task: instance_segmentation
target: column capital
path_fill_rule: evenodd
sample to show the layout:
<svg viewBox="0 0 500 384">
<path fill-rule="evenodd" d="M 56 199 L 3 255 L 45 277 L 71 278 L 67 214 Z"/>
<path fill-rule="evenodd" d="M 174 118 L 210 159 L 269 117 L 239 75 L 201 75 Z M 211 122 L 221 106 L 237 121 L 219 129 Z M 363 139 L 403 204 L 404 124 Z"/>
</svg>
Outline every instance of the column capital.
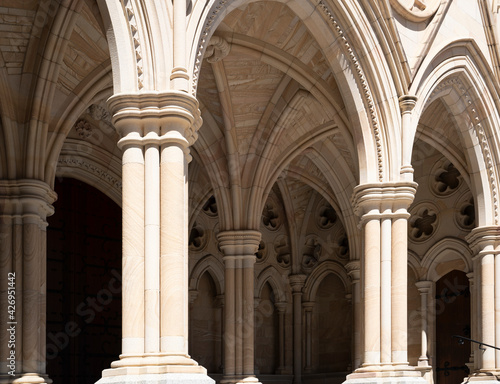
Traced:
<svg viewBox="0 0 500 384">
<path fill-rule="evenodd" d="M 45 182 L 34 179 L 21 179 L 19 180 L 0 180 L 0 199 L 2 210 L 0 216 L 4 215 L 24 217 L 32 216 L 35 221 L 40 221 L 46 226 L 45 218 L 55 213 L 52 204 L 57 198 L 57 194 Z"/>
<path fill-rule="evenodd" d="M 345 265 L 345 268 L 349 277 L 351 278 L 352 282 L 358 282 L 360 279 L 360 261 L 358 260 L 354 260 L 349 262 Z"/>
<path fill-rule="evenodd" d="M 402 114 L 410 112 L 414 109 L 415 106 L 417 101 L 417 97 L 416 96 L 408 95 L 404 95 L 399 98 L 399 103 L 401 111 Z"/>
<path fill-rule="evenodd" d="M 292 288 L 293 293 L 301 293 L 307 276 L 302 274 L 296 274 L 292 275 L 289 275 L 289 281 Z"/>
<path fill-rule="evenodd" d="M 121 137 L 119 144 L 121 148 L 125 146 L 151 143 L 164 144 L 177 144 L 186 149 L 197 140 L 197 130 L 201 127 L 202 121 L 198 102 L 194 96 L 182 91 L 171 90 L 166 92 L 154 92 L 113 95 L 108 101 L 108 107 L 112 115 L 112 122 Z"/>
<path fill-rule="evenodd" d="M 237 231 L 226 231 L 220 232 L 217 236 L 219 243 L 219 245 L 225 257 L 244 256 L 250 256 L 255 257 L 255 253 L 257 252 L 261 238 L 261 234 L 259 231 L 249 230 L 241 230 Z"/>
<path fill-rule="evenodd" d="M 304 309 L 304 311 L 309 312 L 313 310 L 315 303 L 314 301 L 309 301 L 307 302 L 303 302 L 302 305 Z"/>
<path fill-rule="evenodd" d="M 466 239 L 470 246 L 473 251 L 474 252 L 479 255 L 483 253 L 494 254 L 500 253 L 500 226 L 485 226 L 479 227 L 473 229 Z"/>
<path fill-rule="evenodd" d="M 367 216 L 367 218 L 376 217 L 381 218 L 382 214 L 387 215 L 408 217 L 407 209 L 413 201 L 417 187 L 417 183 L 409 181 L 403 182 L 386 182 L 361 184 L 354 188 L 352 199 L 352 204 L 354 208 L 354 212 L 360 217 Z"/>
<path fill-rule="evenodd" d="M 419 281 L 415 283 L 415 284 L 418 290 L 421 294 L 427 294 L 430 290 L 432 288 L 433 282 L 431 281 Z"/>
<path fill-rule="evenodd" d="M 285 302 L 277 302 L 274 304 L 276 308 L 279 313 L 285 313 L 287 307 L 287 303 Z"/>
</svg>

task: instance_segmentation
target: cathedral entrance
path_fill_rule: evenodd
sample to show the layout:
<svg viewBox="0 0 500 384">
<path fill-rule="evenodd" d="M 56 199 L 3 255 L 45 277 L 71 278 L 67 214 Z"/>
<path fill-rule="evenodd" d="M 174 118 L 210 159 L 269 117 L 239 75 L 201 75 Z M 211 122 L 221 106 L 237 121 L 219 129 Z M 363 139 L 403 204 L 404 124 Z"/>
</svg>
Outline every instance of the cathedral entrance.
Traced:
<svg viewBox="0 0 500 384">
<path fill-rule="evenodd" d="M 464 272 L 454 270 L 444 276 L 436 282 L 436 368 L 436 372 L 437 384 L 457 384 L 462 383 L 465 377 L 469 374 L 469 370 L 466 364 L 469 360 L 471 349 L 470 342 L 465 339 L 462 345 L 458 343 L 458 339 L 453 337 L 453 335 L 458 335 L 470 338 L 470 295 L 468 278 Z"/>
</svg>

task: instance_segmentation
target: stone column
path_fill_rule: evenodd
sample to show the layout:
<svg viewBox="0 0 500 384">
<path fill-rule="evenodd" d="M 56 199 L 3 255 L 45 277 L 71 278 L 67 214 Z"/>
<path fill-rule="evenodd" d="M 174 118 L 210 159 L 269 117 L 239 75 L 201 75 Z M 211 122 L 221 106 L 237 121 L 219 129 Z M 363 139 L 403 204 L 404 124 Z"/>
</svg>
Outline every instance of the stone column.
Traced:
<svg viewBox="0 0 500 384">
<path fill-rule="evenodd" d="M 433 301 L 428 299 L 431 292 L 432 285 L 432 281 L 418 281 L 416 285 L 420 294 L 421 300 L 421 355 L 418 361 L 418 366 L 421 367 L 429 368 L 428 349 L 428 303 Z"/>
<path fill-rule="evenodd" d="M 36 180 L 14 180 L 12 181 L 0 181 L 0 305 L 2 311 L 0 315 L 1 326 L 0 337 L 0 382 L 33 383 L 50 383 L 51 381 L 46 374 L 46 217 L 54 213 L 51 204 L 56 200 L 56 195 L 46 183 Z"/>
<path fill-rule="evenodd" d="M 293 349 L 294 353 L 293 360 L 293 373 L 294 375 L 293 384 L 300 384 L 302 375 L 302 290 L 307 276 L 298 274 L 299 275 L 290 275 L 289 279 L 292 290 L 293 298 Z"/>
<path fill-rule="evenodd" d="M 188 353 L 188 278 L 187 167 L 190 159 L 189 146 L 194 143 L 201 120 L 196 99 L 187 93 L 176 91 L 162 93 L 125 94 L 113 96 L 109 102 L 109 108 L 113 114 L 113 123 L 121 137 L 118 144 L 123 152 L 123 205 L 123 294 L 123 332 L 122 353 L 119 360 L 112 363 L 111 368 L 103 371 L 103 376 L 99 383 L 126 383 L 141 380 L 167 380 L 172 383 L 180 383 L 191 380 L 208 383 L 214 382 L 206 375 L 206 370 L 191 359 Z"/>
<path fill-rule="evenodd" d="M 360 263 L 357 259 L 346 264 L 346 270 L 351 279 L 352 287 L 352 297 L 353 319 L 353 369 L 357 369 L 361 365 L 362 357 L 362 347 L 361 334 L 363 323 L 361 299 L 361 293 L 360 280 L 361 276 L 360 271 Z"/>
<path fill-rule="evenodd" d="M 486 344 L 497 346 L 500 344 L 500 283 L 497 278 L 500 274 L 500 227 L 496 226 L 480 227 L 473 229 L 467 239 L 476 256 L 474 258 L 475 274 L 479 277 L 478 285 L 474 287 L 477 292 L 477 297 L 481 300 L 477 303 L 479 315 L 477 326 L 478 332 L 478 340 Z M 480 358 L 478 362 L 478 370 L 471 379 L 475 381 L 486 381 L 495 380 L 500 374 L 500 355 L 497 350 L 488 347 L 484 347 L 483 351 L 479 349 L 478 354 Z"/>
<path fill-rule="evenodd" d="M 469 281 L 471 316 L 471 334 L 470 338 L 474 340 L 478 340 L 477 329 L 477 320 L 476 315 L 478 312 L 477 307 L 477 303 L 476 290 L 475 286 L 474 271 L 467 274 Z M 476 347 L 475 343 L 471 343 L 471 355 L 470 353 L 469 363 L 465 364 L 468 366 L 471 373 L 476 370 L 475 359 L 474 355 L 475 353 L 475 347 Z"/>
<path fill-rule="evenodd" d="M 305 327 L 305 340 L 304 344 L 305 348 L 305 357 L 304 372 L 307 373 L 312 372 L 313 368 L 313 363 L 312 359 L 313 353 L 313 331 L 313 312 L 315 303 L 310 301 L 311 302 L 304 302 L 302 306 L 304 311 Z"/>
<path fill-rule="evenodd" d="M 218 234 L 219 245 L 224 255 L 225 273 L 225 329 L 224 334 L 225 350 L 224 383 L 257 383 L 259 379 L 255 378 L 254 364 L 254 265 L 261 235 L 258 231 L 244 230 L 246 231 L 223 231 Z"/>
<path fill-rule="evenodd" d="M 279 366 L 276 373 L 281 375 L 285 370 L 285 339 L 286 341 L 285 332 L 285 318 L 287 303 L 285 302 L 279 302 L 275 304 L 275 306 L 278 312 L 279 322 L 278 327 L 279 327 L 278 331 L 279 335 Z"/>
<path fill-rule="evenodd" d="M 425 382 L 420 373 L 408 365 L 407 355 L 407 221 L 409 216 L 407 209 L 413 200 L 416 190 L 416 184 L 412 182 L 390 182 L 372 184 L 360 185 L 354 189 L 353 203 L 355 211 L 361 218 L 360 224 L 364 234 L 364 253 L 361 259 L 362 276 L 361 289 L 363 296 L 363 354 L 361 366 L 352 374 L 347 377 L 347 381 L 370 377 L 387 382 L 404 380 L 406 382 Z"/>
</svg>

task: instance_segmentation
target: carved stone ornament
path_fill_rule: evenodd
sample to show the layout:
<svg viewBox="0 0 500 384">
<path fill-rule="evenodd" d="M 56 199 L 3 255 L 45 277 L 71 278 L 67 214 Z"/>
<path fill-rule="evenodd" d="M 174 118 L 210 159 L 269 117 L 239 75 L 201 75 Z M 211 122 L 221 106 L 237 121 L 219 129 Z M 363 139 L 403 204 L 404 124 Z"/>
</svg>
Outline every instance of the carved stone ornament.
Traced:
<svg viewBox="0 0 500 384">
<path fill-rule="evenodd" d="M 422 22 L 428 19 L 434 15 L 439 7 L 441 0 L 390 0 L 391 4 L 396 11 L 402 16 L 411 21 L 416 22 Z"/>
<path fill-rule="evenodd" d="M 276 259 L 279 265 L 283 267 L 288 267 L 290 264 L 291 254 L 288 236 L 282 235 L 276 238 L 274 242 L 274 248 L 276 255 Z"/>
<path fill-rule="evenodd" d="M 316 266 L 319 261 L 321 257 L 322 251 L 322 247 L 316 238 L 312 237 L 307 239 L 304 247 L 302 262 L 302 267 L 305 271 L 309 272 Z"/>
<path fill-rule="evenodd" d="M 278 211 L 274 203 L 270 201 L 269 201 L 265 204 L 262 215 L 262 220 L 265 227 L 269 230 L 273 231 L 278 229 L 281 223 L 281 221 L 278 214 Z"/>
<path fill-rule="evenodd" d="M 190 232 L 189 239 L 189 249 L 192 251 L 199 251 L 203 250 L 207 243 L 207 240 L 208 236 L 206 232 L 202 227 L 202 226 L 198 224 L 195 222 Z"/>
<path fill-rule="evenodd" d="M 450 162 L 447 160 L 443 160 L 445 161 L 438 162 L 431 172 L 431 176 L 430 184 L 432 192 L 438 196 L 445 196 L 449 195 L 458 190 L 462 183 L 463 179 L 460 173 L 456 167 Z"/>
<path fill-rule="evenodd" d="M 473 196 L 469 196 L 466 200 L 461 203 L 457 208 L 456 215 L 455 219 L 459 227 L 465 230 L 469 230 L 475 228 L 475 208 Z"/>
<path fill-rule="evenodd" d="M 435 230 L 437 223 L 437 215 L 436 211 L 432 206 L 422 205 L 416 209 L 412 210 L 411 216 L 409 222 L 409 235 L 410 240 L 419 242 L 426 240 L 431 237 Z"/>
<path fill-rule="evenodd" d="M 318 226 L 322 229 L 328 229 L 332 227 L 335 223 L 337 220 L 337 216 L 336 212 L 332 206 L 330 204 L 326 203 L 326 204 L 320 206 L 318 218 Z"/>
<path fill-rule="evenodd" d="M 213 217 L 217 216 L 218 213 L 217 208 L 217 204 L 214 196 L 212 195 L 203 206 L 202 208 L 203 212 L 207 214 L 209 216 Z"/>
<path fill-rule="evenodd" d="M 267 249 L 266 244 L 265 242 L 261 240 L 257 251 L 255 255 L 256 255 L 256 261 L 258 262 L 262 262 L 266 259 L 267 255 Z"/>
<path fill-rule="evenodd" d="M 80 138 L 85 139 L 90 138 L 88 137 L 92 136 L 93 132 L 91 124 L 87 122 L 88 121 L 82 119 L 78 121 L 75 125 L 75 129 L 78 134 Z"/>
</svg>

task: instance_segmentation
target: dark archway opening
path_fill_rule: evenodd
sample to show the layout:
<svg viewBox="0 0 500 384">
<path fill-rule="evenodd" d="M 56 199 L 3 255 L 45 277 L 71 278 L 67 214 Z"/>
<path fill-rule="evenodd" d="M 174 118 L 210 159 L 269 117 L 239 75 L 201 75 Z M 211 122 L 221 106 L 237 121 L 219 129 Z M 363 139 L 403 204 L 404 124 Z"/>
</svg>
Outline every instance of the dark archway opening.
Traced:
<svg viewBox="0 0 500 384">
<path fill-rule="evenodd" d="M 101 192 L 85 183 L 73 179 L 65 178 L 56 180 L 55 189 L 59 198 L 54 204 L 55 214 L 48 219 L 47 242 L 47 372 L 54 383 L 77 384 L 93 384 L 100 379 L 102 370 L 110 367 L 110 363 L 119 357 L 121 346 L 121 208 Z"/>
<path fill-rule="evenodd" d="M 463 379 L 469 374 L 469 370 L 466 364 L 469 360 L 471 349 L 470 342 L 466 341 L 462 344 L 458 343 L 456 338 L 451 337 L 454 335 L 461 335 L 470 338 L 470 301 L 469 282 L 467 276 L 464 272 L 454 270 L 444 276 L 436 282 L 436 374 L 437 384 L 454 384 L 463 382 Z"/>
</svg>

